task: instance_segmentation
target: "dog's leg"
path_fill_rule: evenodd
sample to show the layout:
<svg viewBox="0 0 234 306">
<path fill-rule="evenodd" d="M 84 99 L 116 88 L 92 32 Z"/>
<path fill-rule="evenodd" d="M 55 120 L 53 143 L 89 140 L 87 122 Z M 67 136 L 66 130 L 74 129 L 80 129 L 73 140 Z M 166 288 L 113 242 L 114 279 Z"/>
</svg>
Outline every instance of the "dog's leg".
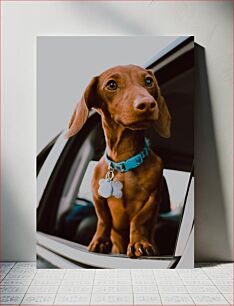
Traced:
<svg viewBox="0 0 234 306">
<path fill-rule="evenodd" d="M 92 252 L 103 253 L 108 253 L 111 251 L 112 245 L 110 238 L 111 229 L 112 223 L 111 215 L 108 207 L 106 199 L 101 198 L 98 196 L 94 196 L 94 198 L 95 208 L 98 219 L 97 227 L 96 232 L 93 238 L 88 247 L 88 250 Z"/>
<path fill-rule="evenodd" d="M 118 231 L 112 228 L 111 235 L 111 240 L 113 244 L 111 252 L 115 254 L 126 254 L 126 252 L 129 241 L 128 239 L 126 240 L 125 238 L 129 236 L 129 229 L 122 231 Z"/>
<path fill-rule="evenodd" d="M 157 255 L 157 250 L 153 246 L 150 241 L 150 228 L 152 221 L 155 217 L 155 214 L 158 214 L 159 208 L 159 204 L 156 199 L 156 192 L 150 195 L 148 200 L 139 212 L 132 219 L 130 223 L 130 240 L 127 251 L 127 256 L 131 257 L 150 256 Z"/>
</svg>

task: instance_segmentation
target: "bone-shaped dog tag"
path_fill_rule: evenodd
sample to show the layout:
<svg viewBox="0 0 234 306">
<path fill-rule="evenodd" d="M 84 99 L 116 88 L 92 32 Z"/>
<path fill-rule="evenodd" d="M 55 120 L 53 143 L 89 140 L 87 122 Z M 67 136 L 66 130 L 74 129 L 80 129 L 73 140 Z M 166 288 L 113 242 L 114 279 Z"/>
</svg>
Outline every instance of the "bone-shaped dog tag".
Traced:
<svg viewBox="0 0 234 306">
<path fill-rule="evenodd" d="M 112 196 L 113 189 L 112 184 L 112 182 L 110 180 L 104 179 L 100 179 L 99 181 L 99 185 L 98 194 L 103 197 L 106 198 L 110 198 L 108 197 Z"/>
<path fill-rule="evenodd" d="M 123 184 L 119 181 L 115 180 L 113 181 L 106 179 L 100 179 L 99 181 L 99 185 L 98 194 L 103 197 L 106 198 L 113 196 L 118 199 L 122 197 L 122 192 Z"/>
</svg>

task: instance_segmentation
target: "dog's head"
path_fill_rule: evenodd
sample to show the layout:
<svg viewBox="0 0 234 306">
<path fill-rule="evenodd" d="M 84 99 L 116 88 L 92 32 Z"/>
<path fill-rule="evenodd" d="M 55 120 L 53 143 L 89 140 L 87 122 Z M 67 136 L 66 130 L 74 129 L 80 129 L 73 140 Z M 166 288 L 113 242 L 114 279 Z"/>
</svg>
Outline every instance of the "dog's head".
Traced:
<svg viewBox="0 0 234 306">
<path fill-rule="evenodd" d="M 120 125 L 133 130 L 140 130 L 145 129 L 153 125 L 158 133 L 163 137 L 167 138 L 170 137 L 170 128 L 171 118 L 168 109 L 153 72 L 134 65 L 129 65 L 125 66 L 119 66 L 111 68 L 104 72 L 99 76 L 92 79 L 86 89 L 81 100 L 77 105 L 69 124 L 69 129 L 66 136 L 68 138 L 76 134 L 81 129 L 88 117 L 89 110 L 94 107 L 103 117 L 114 121 Z"/>
</svg>

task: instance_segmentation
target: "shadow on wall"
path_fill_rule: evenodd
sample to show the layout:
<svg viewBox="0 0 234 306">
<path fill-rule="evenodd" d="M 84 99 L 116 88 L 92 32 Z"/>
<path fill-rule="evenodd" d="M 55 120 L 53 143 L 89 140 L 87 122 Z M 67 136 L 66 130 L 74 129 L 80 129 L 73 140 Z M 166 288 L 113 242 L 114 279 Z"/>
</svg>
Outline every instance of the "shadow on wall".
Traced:
<svg viewBox="0 0 234 306">
<path fill-rule="evenodd" d="M 225 212 L 223 191 L 218 159 L 217 147 L 216 143 L 212 113 L 212 102 L 210 96 L 209 84 L 206 66 L 205 49 L 199 45 L 195 44 L 195 122 L 195 178 L 196 182 L 195 187 L 195 248 L 196 260 L 216 261 L 232 259 L 231 248 L 228 242 L 228 231 Z M 216 257 L 212 256 L 208 254 L 216 254 Z"/>
<path fill-rule="evenodd" d="M 118 10 L 118 6 L 113 6 L 113 3 L 109 3 L 106 0 L 105 3 L 97 3 L 96 4 L 94 0 L 91 7 L 89 2 L 85 3 L 79 3 L 79 2 L 74 5 L 74 3 L 71 4 L 71 9 L 74 14 L 81 16 L 89 16 L 88 20 L 89 26 L 91 21 L 95 25 L 97 21 L 101 30 L 103 26 L 106 30 L 104 32 L 113 30 L 116 28 L 119 32 L 123 31 L 124 35 L 126 35 L 126 31 L 135 35 L 144 35 L 142 34 L 148 35 L 152 34 L 153 35 L 158 35 L 155 32 L 156 29 L 152 27 L 151 32 L 148 27 L 147 27 L 137 19 L 133 18 L 127 14 L 123 14 L 123 10 L 121 9 Z M 135 2 L 134 6 L 138 5 Z M 150 6 L 153 3 L 149 3 Z M 108 23 L 108 27 L 106 26 Z M 98 28 L 95 29 L 98 30 Z"/>
</svg>

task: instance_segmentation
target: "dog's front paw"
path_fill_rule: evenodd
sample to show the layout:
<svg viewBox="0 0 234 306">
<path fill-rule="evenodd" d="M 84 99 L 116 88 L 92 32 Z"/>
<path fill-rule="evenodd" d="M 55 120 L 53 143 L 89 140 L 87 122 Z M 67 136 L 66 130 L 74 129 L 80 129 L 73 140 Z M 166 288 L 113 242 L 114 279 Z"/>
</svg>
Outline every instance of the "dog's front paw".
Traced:
<svg viewBox="0 0 234 306">
<path fill-rule="evenodd" d="M 127 256 L 131 258 L 135 258 L 143 256 L 152 256 L 157 255 L 157 253 L 155 249 L 152 245 L 152 244 L 147 241 L 137 241 L 139 242 L 129 243 L 127 250 Z"/>
<path fill-rule="evenodd" d="M 111 240 L 110 239 L 98 238 L 94 238 L 91 242 L 88 247 L 88 251 L 91 252 L 93 252 L 107 254 L 111 252 L 112 244 Z"/>
</svg>

